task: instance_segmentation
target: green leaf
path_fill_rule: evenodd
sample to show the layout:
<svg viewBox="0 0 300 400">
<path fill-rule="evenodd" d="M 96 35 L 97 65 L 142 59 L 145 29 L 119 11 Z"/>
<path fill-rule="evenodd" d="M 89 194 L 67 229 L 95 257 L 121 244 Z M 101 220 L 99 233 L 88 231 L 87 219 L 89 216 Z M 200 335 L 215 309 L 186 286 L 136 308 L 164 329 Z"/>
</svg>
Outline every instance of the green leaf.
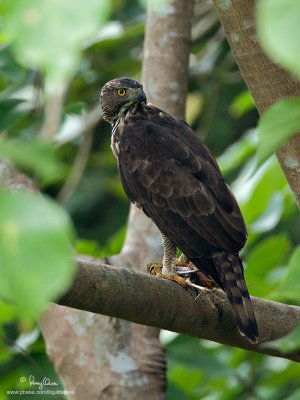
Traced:
<svg viewBox="0 0 300 400">
<path fill-rule="evenodd" d="M 0 99 L 0 113 L 1 117 L 0 122 L 0 130 L 3 131 L 7 130 L 21 118 L 23 113 L 19 111 L 18 110 L 18 106 L 23 103 L 23 100 L 17 99 Z"/>
<path fill-rule="evenodd" d="M 229 111 L 231 115 L 235 118 L 239 118 L 249 111 L 256 107 L 255 106 L 254 100 L 252 96 L 248 90 L 242 92 L 237 96 L 236 96 L 230 106 Z"/>
<path fill-rule="evenodd" d="M 286 234 L 276 235 L 270 236 L 258 243 L 251 251 L 246 263 L 246 275 L 248 283 L 253 285 L 251 288 L 251 294 L 258 296 L 263 296 L 270 291 L 274 284 L 274 282 L 270 282 L 268 275 L 274 267 L 279 267 L 286 259 L 291 247 L 291 242 Z"/>
<path fill-rule="evenodd" d="M 98 243 L 97 241 L 93 240 L 82 239 L 78 239 L 75 243 L 75 249 L 77 253 L 88 255 L 94 257 L 99 257 L 99 254 L 101 254 L 101 248 Z"/>
<path fill-rule="evenodd" d="M 6 29 L 12 40 L 13 49 L 18 60 L 26 67 L 33 67 L 42 69 L 50 79 L 51 85 L 59 86 L 74 73 L 79 64 L 80 53 L 83 42 L 95 33 L 108 16 L 111 2 L 107 0 L 49 0 L 45 1 L 35 0 L 7 0 L 7 11 L 5 17 Z"/>
<path fill-rule="evenodd" d="M 206 376 L 215 377 L 227 376 L 231 371 L 224 369 L 224 363 L 204 348 L 200 341 L 195 340 L 197 339 L 187 337 L 182 335 L 178 335 L 173 341 L 168 344 L 167 348 L 169 353 L 169 357 L 170 369 L 179 362 L 188 366 L 189 369 L 203 370 Z"/>
<path fill-rule="evenodd" d="M 257 13 L 257 29 L 259 38 L 264 48 L 267 52 L 275 61 L 295 74 L 300 76 L 300 61 L 299 57 L 300 49 L 300 26 L 299 22 L 300 8 L 300 2 L 297 0 L 262 0 L 258 2 Z"/>
<path fill-rule="evenodd" d="M 65 166 L 60 161 L 57 156 L 54 144 L 36 139 L 34 140 L 6 139 L 7 140 L 0 140 L 0 159 L 7 159 L 11 161 L 15 164 L 32 172 L 46 184 L 59 181 L 65 175 Z"/>
<path fill-rule="evenodd" d="M 201 386 L 201 382 L 203 377 L 203 372 L 200 370 L 196 370 L 192 368 L 189 368 L 184 365 L 177 363 L 172 369 L 169 373 L 168 380 L 177 385 L 180 390 L 191 398 L 197 389 Z"/>
<path fill-rule="evenodd" d="M 121 249 L 125 239 L 126 231 L 126 225 L 123 226 L 109 238 L 107 242 L 104 246 L 100 246 L 98 242 L 94 240 L 80 239 L 76 240 L 75 247 L 77 253 L 89 255 L 95 257 L 104 257 L 108 255 L 111 255 L 119 253 Z"/>
<path fill-rule="evenodd" d="M 247 226 L 251 228 L 250 224 L 258 218 L 260 218 L 269 205 L 271 200 L 276 193 L 281 191 L 287 187 L 286 179 L 275 157 L 268 161 L 256 171 L 255 175 L 251 177 L 248 181 L 242 183 L 242 188 L 245 193 L 249 193 L 244 201 L 241 198 L 240 203 L 241 209 L 245 219 Z"/>
<path fill-rule="evenodd" d="M 139 0 L 139 4 L 140 3 L 142 7 L 147 8 L 147 6 L 153 11 L 160 12 L 162 13 L 167 12 L 168 9 L 166 8 L 170 5 L 171 1 L 172 0 Z"/>
<path fill-rule="evenodd" d="M 121 251 L 121 249 L 125 239 L 127 229 L 126 225 L 124 225 L 115 233 L 110 237 L 102 253 L 104 257 L 104 255 L 112 254 L 116 254 Z"/>
<path fill-rule="evenodd" d="M 5 80 L 6 86 L 2 89 L 8 89 L 8 83 L 15 88 L 19 84 L 23 82 L 26 76 L 26 72 L 21 66 L 17 64 L 11 53 L 9 45 L 5 45 L 0 47 L 0 66 L 1 64 L 0 74 Z M 1 93 L 0 96 L 2 97 L 4 93 Z"/>
<path fill-rule="evenodd" d="M 294 98 L 287 98 L 279 101 L 269 108 L 261 118 L 258 128 L 259 138 L 260 142 L 258 148 L 257 156 L 260 164 L 261 163 L 278 150 L 289 138 L 300 131 L 300 97 Z"/>
<path fill-rule="evenodd" d="M 277 291 L 281 298 L 284 298 L 299 303 L 300 283 L 300 245 L 294 251 L 290 259 L 287 271 L 280 285 L 277 290 Z"/>
<path fill-rule="evenodd" d="M 291 247 L 291 242 L 286 234 L 276 235 L 270 236 L 265 239 L 257 244 L 252 250 L 250 255 L 247 261 L 247 267 L 252 271 L 256 270 L 256 277 L 259 278 L 263 277 L 266 273 L 266 272 L 274 267 L 279 265 L 284 262 L 289 251 Z"/>
<path fill-rule="evenodd" d="M 62 294 L 70 284 L 74 271 L 71 245 L 72 233 L 71 225 L 67 214 L 51 200 L 44 198 L 40 195 L 22 192 L 13 193 L 7 192 L 0 192 L 0 199 L 1 206 L 0 213 L 0 295 L 3 299 L 16 305 L 19 314 L 22 318 L 30 320 L 35 318 L 44 310 L 48 301 L 54 300 L 57 296 Z"/>
<path fill-rule="evenodd" d="M 226 149 L 222 154 L 217 160 L 220 168 L 223 174 L 225 175 L 231 172 L 241 166 L 243 162 L 250 158 L 251 155 L 255 152 L 257 145 L 257 135 L 255 129 L 248 132 L 236 142 L 232 144 L 228 147 Z"/>
<path fill-rule="evenodd" d="M 300 398 L 300 389 L 296 389 L 292 394 L 288 396 L 285 400 L 299 400 Z"/>
<path fill-rule="evenodd" d="M 11 304 L 6 303 L 0 300 L 0 323 L 10 321 L 16 318 L 16 308 Z"/>
</svg>

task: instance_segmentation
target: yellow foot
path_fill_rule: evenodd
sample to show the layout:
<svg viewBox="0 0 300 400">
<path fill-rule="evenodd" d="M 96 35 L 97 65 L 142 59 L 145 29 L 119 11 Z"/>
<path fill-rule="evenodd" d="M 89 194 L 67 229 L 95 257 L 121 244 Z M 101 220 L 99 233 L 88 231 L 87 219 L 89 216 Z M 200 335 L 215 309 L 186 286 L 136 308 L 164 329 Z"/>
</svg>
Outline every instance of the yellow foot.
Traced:
<svg viewBox="0 0 300 400">
<path fill-rule="evenodd" d="M 162 269 L 163 265 L 160 263 L 148 263 L 147 266 L 147 272 L 151 274 L 152 275 L 156 276 L 160 274 L 161 274 Z"/>
<path fill-rule="evenodd" d="M 193 262 L 187 261 L 185 261 L 180 258 L 177 258 L 175 261 L 175 265 L 179 267 L 185 267 L 191 269 L 195 269 L 195 268 L 192 263 Z"/>
<path fill-rule="evenodd" d="M 147 271 L 152 275 L 177 282 L 179 284 L 184 287 L 188 286 L 185 278 L 180 276 L 176 274 L 163 274 L 162 271 L 163 265 L 158 263 L 150 263 L 148 264 L 147 265 Z"/>
<path fill-rule="evenodd" d="M 161 273 L 160 277 L 177 282 L 180 285 L 184 287 L 188 286 L 186 282 L 186 279 L 176 274 L 163 274 Z"/>
</svg>

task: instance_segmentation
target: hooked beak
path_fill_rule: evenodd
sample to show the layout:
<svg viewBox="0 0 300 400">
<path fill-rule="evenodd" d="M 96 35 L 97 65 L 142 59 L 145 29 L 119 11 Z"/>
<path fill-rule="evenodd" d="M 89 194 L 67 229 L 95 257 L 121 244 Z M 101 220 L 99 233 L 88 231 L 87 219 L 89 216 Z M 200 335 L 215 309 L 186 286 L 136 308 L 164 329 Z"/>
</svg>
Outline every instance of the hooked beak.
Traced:
<svg viewBox="0 0 300 400">
<path fill-rule="evenodd" d="M 143 90 L 141 89 L 140 88 L 138 95 L 138 102 L 142 104 L 144 103 L 145 104 L 147 103 L 147 99 L 145 94 Z"/>
</svg>

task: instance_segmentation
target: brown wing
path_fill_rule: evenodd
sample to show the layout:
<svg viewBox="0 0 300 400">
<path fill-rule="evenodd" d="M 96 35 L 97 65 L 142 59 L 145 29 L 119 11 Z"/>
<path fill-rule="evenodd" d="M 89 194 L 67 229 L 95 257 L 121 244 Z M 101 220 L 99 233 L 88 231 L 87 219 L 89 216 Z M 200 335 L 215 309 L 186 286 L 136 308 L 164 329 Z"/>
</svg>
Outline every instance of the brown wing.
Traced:
<svg viewBox="0 0 300 400">
<path fill-rule="evenodd" d="M 190 128 L 182 122 L 171 117 L 150 105 L 150 111 L 142 116 L 137 115 L 125 122 L 120 135 L 121 139 L 120 145 L 119 166 L 121 178 L 124 188 L 130 200 L 142 209 L 155 223 L 164 234 L 171 240 L 190 258 L 211 257 L 223 251 L 227 253 L 236 253 L 244 246 L 246 239 L 246 229 L 238 206 L 228 186 L 225 182 L 214 159 L 206 147 Z"/>
</svg>

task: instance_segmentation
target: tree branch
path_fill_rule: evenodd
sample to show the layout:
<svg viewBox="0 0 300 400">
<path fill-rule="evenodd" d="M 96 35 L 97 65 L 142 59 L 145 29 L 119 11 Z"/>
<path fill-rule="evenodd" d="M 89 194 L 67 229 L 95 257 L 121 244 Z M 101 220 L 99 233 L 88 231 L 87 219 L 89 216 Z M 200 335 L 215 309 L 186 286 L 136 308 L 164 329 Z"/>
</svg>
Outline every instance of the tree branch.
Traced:
<svg viewBox="0 0 300 400">
<path fill-rule="evenodd" d="M 252 297 L 259 328 L 260 345 L 252 345 L 238 333 L 231 309 L 226 297 L 222 291 L 217 291 L 217 296 L 224 301 L 218 301 L 214 294 L 208 295 L 203 294 L 195 300 L 196 292 L 191 289 L 184 289 L 175 283 L 157 278 L 147 274 L 135 272 L 133 270 L 105 265 L 102 260 L 79 255 L 75 258 L 79 267 L 72 286 L 66 294 L 57 303 L 71 308 L 60 307 L 61 313 L 64 317 L 63 321 L 63 329 L 56 329 L 57 335 L 53 340 L 53 344 L 48 350 L 55 352 L 56 342 L 67 346 L 71 341 L 70 337 L 71 331 L 68 325 L 68 321 L 75 326 L 80 321 L 91 327 L 94 334 L 103 326 L 103 321 L 93 317 L 93 325 L 85 313 L 80 314 L 80 310 L 116 317 L 140 324 L 161 328 L 213 341 L 248 350 L 285 358 L 300 362 L 300 351 L 284 354 L 277 350 L 270 347 L 265 347 L 263 343 L 285 336 L 295 328 L 300 319 L 300 307 L 293 306 Z M 30 180 L 16 170 L 11 164 L 1 162 L 0 168 L 1 185 L 13 188 L 25 187 L 31 190 L 37 190 Z M 56 326 L 58 315 L 58 308 L 52 309 L 47 314 L 48 324 Z M 121 264 L 130 257 L 125 250 L 123 257 L 114 256 L 110 258 L 110 262 Z M 143 235 L 156 236 L 149 225 Z M 145 254 L 145 264 L 154 253 L 150 251 L 149 255 Z M 139 246 L 139 242 L 133 241 L 128 248 Z M 44 317 L 41 322 L 43 327 L 46 323 Z M 135 213 L 135 219 L 139 221 L 139 215 Z M 79 329 L 78 340 L 82 338 Z M 64 361 L 61 355 L 59 363 Z M 141 256 L 137 261 L 141 263 Z"/>
<path fill-rule="evenodd" d="M 185 289 L 173 282 L 157 278 L 150 275 L 123 268 L 105 265 L 99 260 L 84 256 L 77 256 L 78 270 L 74 283 L 67 293 L 60 299 L 58 303 L 65 306 L 123 319 L 140 324 L 161 328 L 196 337 L 213 341 L 248 350 L 289 359 L 295 361 L 300 362 L 300 350 L 285 355 L 278 350 L 261 344 L 285 336 L 295 328 L 300 319 L 300 307 L 288 305 L 253 297 L 252 299 L 258 323 L 260 341 L 260 345 L 254 345 L 249 342 L 238 333 L 232 311 L 224 293 L 220 290 L 215 293 L 201 295 L 196 299 L 197 292 L 192 289 Z"/>
</svg>

